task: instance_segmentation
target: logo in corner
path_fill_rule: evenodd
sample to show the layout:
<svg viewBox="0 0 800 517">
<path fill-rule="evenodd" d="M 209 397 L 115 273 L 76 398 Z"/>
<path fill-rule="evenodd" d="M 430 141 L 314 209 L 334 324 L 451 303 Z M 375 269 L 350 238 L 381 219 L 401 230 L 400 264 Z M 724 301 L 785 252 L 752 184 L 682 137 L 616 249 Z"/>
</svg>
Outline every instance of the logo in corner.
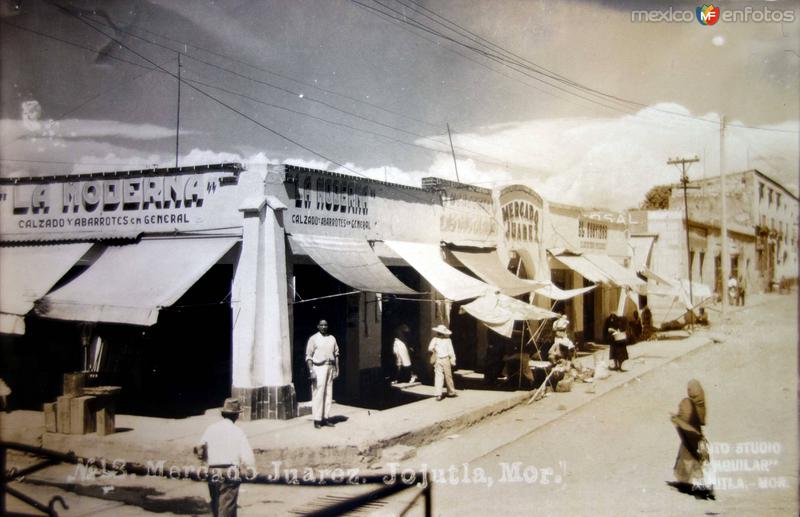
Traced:
<svg viewBox="0 0 800 517">
<path fill-rule="evenodd" d="M 701 7 L 696 7 L 696 16 L 699 23 L 704 26 L 709 25 L 714 25 L 719 21 L 720 17 L 720 8 L 716 7 L 712 4 L 705 4 Z"/>
</svg>

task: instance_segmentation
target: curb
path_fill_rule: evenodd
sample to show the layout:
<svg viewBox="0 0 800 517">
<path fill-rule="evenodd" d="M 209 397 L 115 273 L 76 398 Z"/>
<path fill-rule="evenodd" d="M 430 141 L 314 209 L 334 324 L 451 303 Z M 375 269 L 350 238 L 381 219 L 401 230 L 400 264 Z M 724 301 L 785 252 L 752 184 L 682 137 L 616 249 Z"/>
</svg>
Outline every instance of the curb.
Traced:
<svg viewBox="0 0 800 517">
<path fill-rule="evenodd" d="M 311 447 L 298 447 L 254 450 L 259 471 L 272 471 L 277 461 L 281 468 L 298 468 L 357 467 L 375 468 L 385 461 L 384 454 L 388 449 L 400 447 L 416 448 L 428 445 L 489 418 L 499 415 L 527 402 L 532 395 L 531 391 L 522 391 L 504 400 L 463 413 L 426 426 L 359 445 Z M 47 433 L 43 437 L 43 446 L 57 450 L 72 449 L 78 455 L 112 460 L 120 454 L 113 443 L 99 443 L 89 436 L 77 444 L 73 442 L 69 446 L 59 440 L 59 436 Z M 194 465 L 198 462 L 191 453 L 191 447 L 184 447 L 177 442 L 167 450 L 145 449 L 127 451 L 126 460 L 146 464 L 154 458 L 166 461 L 165 469 L 172 465 Z M 705 342 L 650 369 L 614 385 L 577 405 L 561 411 L 552 418 L 526 430 L 521 438 L 596 400 L 601 397 L 624 386 L 634 378 L 643 377 L 660 368 L 705 348 L 716 341 L 710 336 L 703 336 Z M 415 450 L 407 451 L 405 459 L 413 458 Z"/>
</svg>

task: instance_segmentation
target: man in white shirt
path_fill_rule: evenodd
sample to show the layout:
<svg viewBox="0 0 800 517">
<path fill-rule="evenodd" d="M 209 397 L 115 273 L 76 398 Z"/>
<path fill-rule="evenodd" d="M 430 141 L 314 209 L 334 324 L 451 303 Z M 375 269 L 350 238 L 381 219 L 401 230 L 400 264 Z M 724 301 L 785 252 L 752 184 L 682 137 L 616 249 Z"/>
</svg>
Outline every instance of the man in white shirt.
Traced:
<svg viewBox="0 0 800 517">
<path fill-rule="evenodd" d="M 320 320 L 317 332 L 309 338 L 306 351 L 306 361 L 312 386 L 312 411 L 314 422 L 314 427 L 318 429 L 324 426 L 335 426 L 329 419 L 332 401 L 333 381 L 338 377 L 339 369 L 339 349 L 335 338 L 328 333 L 328 324 L 326 320 Z"/>
<path fill-rule="evenodd" d="M 456 358 L 451 339 L 449 337 L 452 333 L 448 328 L 441 324 L 432 329 L 436 334 L 431 340 L 428 350 L 432 353 L 431 359 L 434 366 L 434 383 L 436 400 L 440 402 L 443 398 L 442 392 L 444 383 L 446 383 L 448 397 L 457 397 L 452 376 L 452 368 L 456 363 Z"/>
<path fill-rule="evenodd" d="M 410 330 L 407 324 L 400 324 L 395 331 L 395 338 L 393 344 L 393 351 L 396 361 L 396 373 L 395 382 L 415 382 L 417 377 L 412 370 L 412 363 L 406 337 Z"/>
<path fill-rule="evenodd" d="M 731 275 L 728 281 L 727 285 L 728 289 L 729 303 L 731 305 L 736 305 L 738 297 L 738 284 L 735 276 Z"/>
<path fill-rule="evenodd" d="M 242 411 L 238 398 L 227 398 L 221 412 L 223 418 L 211 425 L 206 429 L 194 451 L 198 458 L 207 462 L 209 468 L 208 484 L 211 501 L 211 509 L 214 517 L 235 517 L 237 513 L 237 503 L 240 480 L 240 468 L 255 469 L 255 458 L 251 447 L 243 430 L 234 424 Z"/>
</svg>

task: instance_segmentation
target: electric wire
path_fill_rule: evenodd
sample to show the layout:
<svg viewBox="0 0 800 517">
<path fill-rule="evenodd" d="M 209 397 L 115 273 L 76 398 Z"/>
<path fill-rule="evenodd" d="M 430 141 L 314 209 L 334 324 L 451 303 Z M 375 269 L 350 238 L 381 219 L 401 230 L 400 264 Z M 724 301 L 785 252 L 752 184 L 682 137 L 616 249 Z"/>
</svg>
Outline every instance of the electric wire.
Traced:
<svg viewBox="0 0 800 517">
<path fill-rule="evenodd" d="M 637 116 L 637 115 L 621 108 L 608 105 L 553 84 L 515 68 L 514 65 L 521 66 L 518 61 L 510 62 L 502 57 L 485 49 L 478 48 L 446 35 L 418 21 L 409 19 L 402 13 L 385 5 L 378 0 L 371 0 L 376 4 L 382 6 L 390 12 L 386 12 L 363 3 L 357 0 L 350 1 L 372 11 L 378 12 L 399 22 L 404 23 L 466 48 L 495 61 L 514 70 L 551 87 L 590 102 L 616 111 L 620 111 Z M 587 87 L 576 82 L 553 74 L 545 73 L 533 67 L 526 67 L 526 69 L 535 73 L 555 80 L 565 85 L 581 89 L 614 101 L 631 104 L 642 107 L 648 107 L 646 104 L 615 96 Z M 665 114 L 717 125 L 718 122 L 694 116 L 657 108 L 649 107 L 652 110 Z M 786 133 L 798 133 L 798 131 L 737 124 L 728 124 L 729 127 L 736 127 L 756 130 Z M 390 14 L 393 11 L 397 16 Z M 408 6 L 398 1 L 401 5 Z M 539 65 L 535 66 L 545 69 Z"/>
</svg>

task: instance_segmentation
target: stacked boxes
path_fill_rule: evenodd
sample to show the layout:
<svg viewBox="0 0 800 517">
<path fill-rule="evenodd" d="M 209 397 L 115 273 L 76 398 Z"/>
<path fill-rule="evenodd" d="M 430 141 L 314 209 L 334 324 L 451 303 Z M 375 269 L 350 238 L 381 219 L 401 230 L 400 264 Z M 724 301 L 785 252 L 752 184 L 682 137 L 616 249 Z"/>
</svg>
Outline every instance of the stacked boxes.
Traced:
<svg viewBox="0 0 800 517">
<path fill-rule="evenodd" d="M 115 420 L 114 399 L 122 388 L 111 386 L 88 388 L 84 387 L 85 381 L 85 374 L 81 373 L 64 374 L 63 395 L 57 398 L 57 402 L 44 404 L 45 427 L 47 432 L 69 434 L 85 434 L 96 432 L 102 436 L 115 433 Z"/>
</svg>

